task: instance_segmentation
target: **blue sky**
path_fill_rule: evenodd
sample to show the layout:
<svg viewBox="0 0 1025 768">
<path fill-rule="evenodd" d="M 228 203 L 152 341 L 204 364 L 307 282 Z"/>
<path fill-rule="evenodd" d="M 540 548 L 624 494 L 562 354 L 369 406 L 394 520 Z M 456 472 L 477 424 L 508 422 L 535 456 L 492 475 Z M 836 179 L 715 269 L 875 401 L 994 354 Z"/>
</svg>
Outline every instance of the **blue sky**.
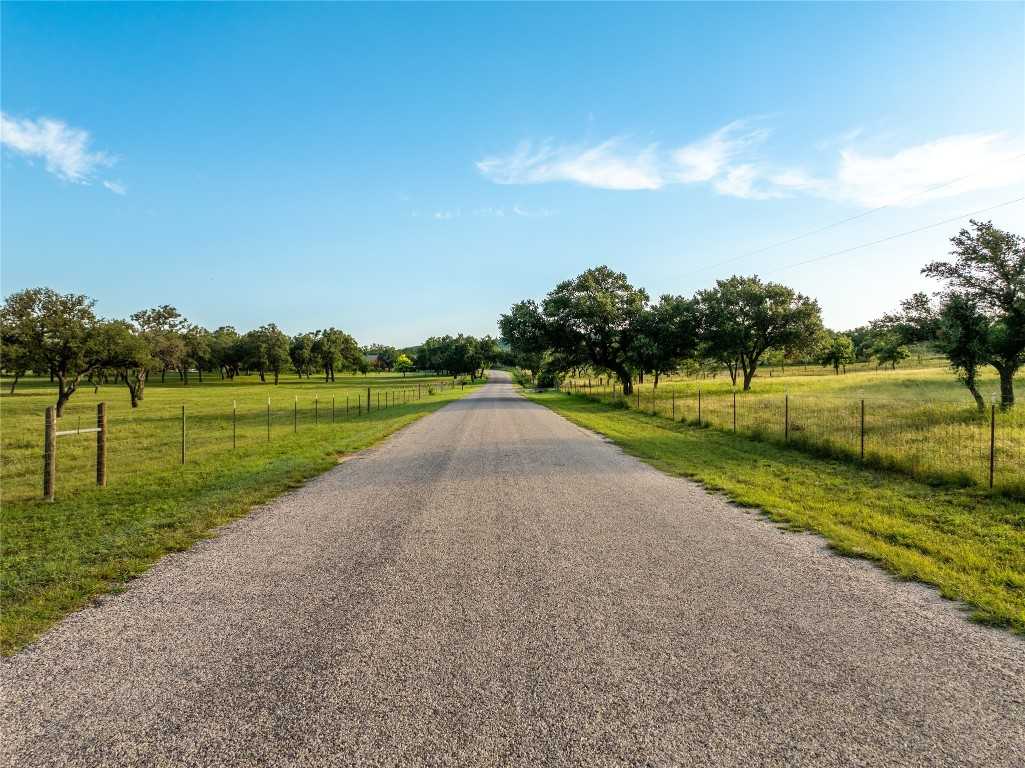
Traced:
<svg viewBox="0 0 1025 768">
<path fill-rule="evenodd" d="M 843 329 L 874 318 L 914 290 L 933 287 L 917 275 L 922 263 L 943 256 L 959 222 L 800 266 L 794 264 L 1023 197 L 1025 188 L 1025 4 L 630 5 L 2 4 L 2 293 L 36 285 L 90 294 L 105 316 L 125 316 L 142 307 L 171 302 L 196 323 L 250 328 L 272 320 L 291 332 L 335 325 L 362 340 L 406 345 L 438 332 L 496 333 L 495 317 L 517 299 L 542 295 L 560 280 L 603 262 L 623 271 L 651 293 L 690 293 L 736 271 L 784 281 L 821 300 L 827 325 Z M 1025 207 L 1018 201 L 982 215 L 1005 227 L 1025 232 Z M 765 247 L 864 212 L 858 219 L 780 247 Z"/>
</svg>

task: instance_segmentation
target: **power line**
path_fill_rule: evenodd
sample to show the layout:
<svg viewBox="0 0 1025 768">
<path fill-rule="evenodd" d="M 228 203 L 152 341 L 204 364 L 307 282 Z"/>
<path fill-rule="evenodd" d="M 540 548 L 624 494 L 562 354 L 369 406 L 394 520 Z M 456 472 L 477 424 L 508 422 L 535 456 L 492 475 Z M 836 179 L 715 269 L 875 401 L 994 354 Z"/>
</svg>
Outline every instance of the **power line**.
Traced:
<svg viewBox="0 0 1025 768">
<path fill-rule="evenodd" d="M 1025 201 L 1025 196 L 1023 196 L 997 204 L 993 206 L 962 214 L 940 221 L 910 230 L 898 233 L 876 240 L 829 253 L 780 267 L 769 271 L 765 274 L 786 270 L 840 255 L 886 242 L 933 228 L 971 217 L 1020 202 Z"/>
<path fill-rule="evenodd" d="M 855 215 L 798 235 L 721 261 L 701 268 L 688 274 L 694 275 L 785 245 L 792 243 L 894 206 L 917 196 L 948 187 L 976 175 L 984 170 L 989 170 L 990 166 L 985 169 L 978 169 L 970 173 L 937 185 L 922 189 L 898 199 Z M 1009 159 L 1005 162 L 1013 162 L 1025 157 L 1025 152 Z"/>
</svg>

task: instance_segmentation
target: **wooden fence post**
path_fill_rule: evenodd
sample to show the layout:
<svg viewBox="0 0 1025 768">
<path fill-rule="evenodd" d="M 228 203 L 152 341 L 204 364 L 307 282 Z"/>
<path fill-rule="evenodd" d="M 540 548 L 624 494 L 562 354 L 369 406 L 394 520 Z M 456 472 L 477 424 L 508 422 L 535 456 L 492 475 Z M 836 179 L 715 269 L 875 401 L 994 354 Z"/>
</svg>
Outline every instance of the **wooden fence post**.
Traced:
<svg viewBox="0 0 1025 768">
<path fill-rule="evenodd" d="M 369 414 L 371 402 L 371 390 L 369 386 L 367 388 L 367 411 Z"/>
<path fill-rule="evenodd" d="M 46 408 L 44 427 L 44 462 L 43 485 L 43 500 L 53 502 L 55 497 L 56 449 L 56 412 L 54 406 Z"/>
<path fill-rule="evenodd" d="M 107 420 L 105 402 L 101 402 L 97 404 L 97 441 L 96 445 L 97 449 L 96 462 L 96 482 L 98 486 L 105 487 L 107 483 L 106 476 L 106 454 L 107 432 Z"/>
</svg>

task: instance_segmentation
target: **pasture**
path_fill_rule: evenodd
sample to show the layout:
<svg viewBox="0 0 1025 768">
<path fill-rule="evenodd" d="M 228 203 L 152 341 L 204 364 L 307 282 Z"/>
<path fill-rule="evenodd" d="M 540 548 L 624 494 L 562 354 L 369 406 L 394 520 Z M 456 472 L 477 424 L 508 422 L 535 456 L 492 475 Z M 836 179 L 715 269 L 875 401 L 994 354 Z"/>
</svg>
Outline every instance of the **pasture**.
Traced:
<svg viewBox="0 0 1025 768">
<path fill-rule="evenodd" d="M 704 378 L 680 376 L 661 379 L 657 388 L 649 375 L 628 399 L 609 386 L 606 378 L 573 376 L 563 384 L 569 391 L 674 420 L 738 433 L 769 442 L 792 445 L 813 452 L 862 461 L 871 466 L 894 469 L 931 482 L 989 487 L 992 440 L 994 490 L 1017 496 L 1025 495 L 1025 408 L 977 410 L 967 390 L 946 367 L 929 366 L 921 369 L 867 370 L 837 375 L 829 368 L 789 369 L 785 376 L 778 370 L 760 372 L 748 393 L 733 388 L 727 374 Z M 997 392 L 998 378 L 990 368 L 980 376 L 980 389 L 988 401 Z M 1017 379 L 1020 400 L 1025 398 L 1025 375 Z"/>
<path fill-rule="evenodd" d="M 374 374 L 338 377 L 333 385 L 317 379 L 283 378 L 278 386 L 247 377 L 230 382 L 207 376 L 204 382 L 149 384 L 141 407 L 132 410 L 123 384 L 82 389 L 70 400 L 57 429 L 66 430 L 95 425 L 97 401 L 108 403 L 108 487 L 95 487 L 95 434 L 58 437 L 56 502 L 41 501 L 43 412 L 55 399 L 55 389 L 42 379 L 20 383 L 12 397 L 5 386 L 0 402 L 3 499 L 1 518 L 3 555 L 0 570 L 0 651 L 11 653 L 60 617 L 133 578 L 166 553 L 185 549 L 213 528 L 335 464 L 342 455 L 365 448 L 403 426 L 472 390 L 451 378 Z M 182 460 L 182 405 L 186 412 L 185 464 Z M 367 387 L 371 387 L 371 410 L 366 410 Z"/>
</svg>

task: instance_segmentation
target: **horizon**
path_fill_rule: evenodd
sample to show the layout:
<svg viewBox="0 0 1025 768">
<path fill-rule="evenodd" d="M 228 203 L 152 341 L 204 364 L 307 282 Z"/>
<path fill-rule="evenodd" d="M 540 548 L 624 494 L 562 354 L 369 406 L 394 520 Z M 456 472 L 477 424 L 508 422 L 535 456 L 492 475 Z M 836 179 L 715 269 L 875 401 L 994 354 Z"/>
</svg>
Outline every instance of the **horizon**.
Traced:
<svg viewBox="0 0 1025 768">
<path fill-rule="evenodd" d="M 335 326 L 361 341 L 405 348 L 443 334 L 497 335 L 497 317 L 519 299 L 542 297 L 557 283 L 600 263 L 622 272 L 651 295 L 690 294 L 736 272 L 784 283 L 819 301 L 827 327 L 843 331 L 865 324 L 916 291 L 938 287 L 918 274 L 924 263 L 943 258 L 969 214 L 1015 232 L 1024 229 L 1023 5 L 668 6 L 32 5 L 4 3 L 2 13 L 3 141 L 0 219 L 3 295 L 36 285 L 92 296 L 102 316 L 121 317 L 153 305 L 172 304 L 194 323 L 250 329 L 273 321 L 289 334 Z"/>
</svg>

